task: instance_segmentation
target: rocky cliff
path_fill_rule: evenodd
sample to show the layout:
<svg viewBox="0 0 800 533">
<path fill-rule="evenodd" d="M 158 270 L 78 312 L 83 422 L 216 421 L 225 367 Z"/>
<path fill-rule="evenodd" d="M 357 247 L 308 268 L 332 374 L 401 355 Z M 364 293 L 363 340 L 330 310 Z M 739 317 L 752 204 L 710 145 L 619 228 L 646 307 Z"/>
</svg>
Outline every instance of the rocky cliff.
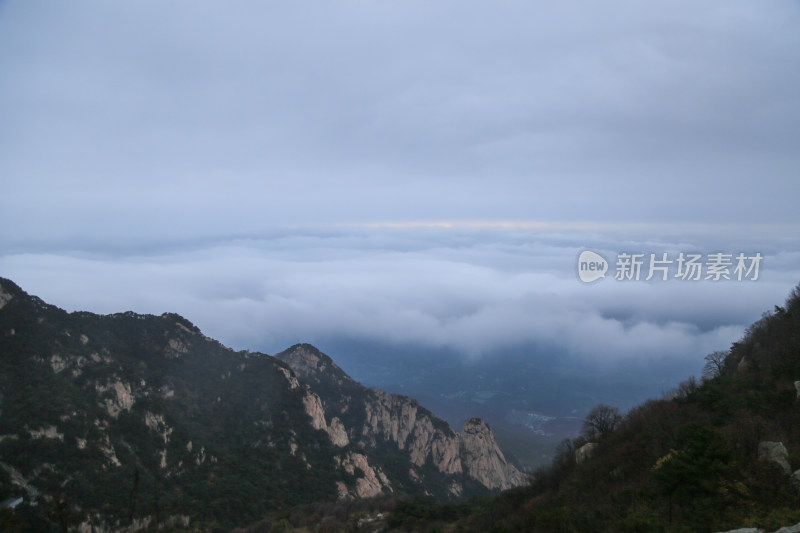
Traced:
<svg viewBox="0 0 800 533">
<path fill-rule="evenodd" d="M 27 294 L 9 280 L 0 278 L 0 499 L 23 497 L 23 511 L 40 521 L 42 531 L 57 522 L 86 529 L 129 531 L 179 522 L 196 531 L 247 524 L 276 509 L 314 501 L 419 492 L 454 498 L 522 484 L 523 476 L 505 461 L 486 424 L 471 420 L 460 435 L 412 399 L 362 387 L 313 346 L 297 345 L 277 358 L 258 353 L 234 351 L 209 338 L 185 318 L 167 312 L 163 315 L 68 313 Z"/>
<path fill-rule="evenodd" d="M 522 485 L 526 482 L 526 476 L 506 460 L 498 446 L 488 425 L 478 418 L 469 419 L 461 433 L 455 432 L 444 422 L 410 398 L 364 387 L 353 380 L 327 356 L 312 346 L 300 344 L 276 356 L 289 365 L 302 381 L 311 384 L 319 393 L 330 420 L 342 424 L 349 440 L 368 450 L 377 450 L 389 446 L 406 455 L 411 464 L 409 475 L 413 481 L 420 481 L 420 467 L 431 467 L 443 475 L 464 476 L 491 490 L 502 490 Z M 453 478 L 447 486 L 452 495 L 461 495 L 464 489 L 463 482 Z"/>
<path fill-rule="evenodd" d="M 466 423 L 461 432 L 461 451 L 462 461 L 468 475 L 476 479 L 489 488 L 503 490 L 526 484 L 526 478 L 523 474 L 507 461 L 499 448 L 489 427 L 485 422 L 478 418 L 471 418 Z"/>
</svg>

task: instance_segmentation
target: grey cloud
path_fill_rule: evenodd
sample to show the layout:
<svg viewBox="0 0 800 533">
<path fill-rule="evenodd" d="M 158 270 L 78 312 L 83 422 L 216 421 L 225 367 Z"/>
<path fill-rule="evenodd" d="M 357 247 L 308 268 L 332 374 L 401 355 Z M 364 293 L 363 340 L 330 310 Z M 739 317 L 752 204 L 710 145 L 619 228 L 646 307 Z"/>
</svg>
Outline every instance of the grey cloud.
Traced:
<svg viewBox="0 0 800 533">
<path fill-rule="evenodd" d="M 210 334 L 236 347 L 275 350 L 297 341 L 342 334 L 450 347 L 475 357 L 503 343 L 549 342 L 581 357 L 624 358 L 646 350 L 674 357 L 722 348 L 761 312 L 780 302 L 797 280 L 800 219 L 795 205 L 800 189 L 799 11 L 796 2 L 675 2 L 663 7 L 630 2 L 537 5 L 512 2 L 275 3 L 142 1 L 128 4 L 83 0 L 60 4 L 14 0 L 0 3 L 0 272 L 57 305 L 98 311 L 181 312 Z M 574 275 L 576 252 L 586 247 L 605 252 L 699 250 L 762 251 L 770 260 L 764 279 L 754 284 L 578 284 Z"/>
<path fill-rule="evenodd" d="M 716 5 L 679 2 L 666 9 L 623 1 L 613 6 L 581 2 L 565 7 L 494 3 L 291 4 L 139 2 L 127 5 L 83 1 L 59 6 L 11 0 L 0 13 L 1 112 L 0 171 L 13 192 L 0 199 L 4 214 L 25 223 L 0 235 L 4 243 L 97 234 L 99 239 L 170 238 L 259 232 L 279 223 L 449 218 L 584 220 L 670 220 L 679 214 L 694 221 L 755 219 L 798 223 L 791 199 L 797 196 L 798 145 L 798 11 L 795 3 L 728 2 Z"/>
<path fill-rule="evenodd" d="M 110 313 L 127 309 L 153 313 L 176 311 L 196 322 L 207 333 L 235 347 L 276 351 L 295 342 L 336 337 L 358 338 L 450 348 L 467 357 L 480 357 L 506 346 L 534 343 L 551 345 L 585 360 L 612 361 L 646 355 L 697 360 L 710 351 L 725 348 L 741 334 L 745 326 L 782 301 L 796 282 L 797 254 L 777 260 L 778 254 L 766 255 L 761 279 L 756 282 L 617 282 L 611 279 L 589 286 L 579 283 L 575 273 L 576 248 L 563 235 L 452 228 L 448 230 L 371 228 L 336 232 L 289 234 L 276 239 L 231 242 L 170 253 L 134 256 L 14 254 L 0 257 L 0 270 L 31 292 L 64 307 Z"/>
</svg>

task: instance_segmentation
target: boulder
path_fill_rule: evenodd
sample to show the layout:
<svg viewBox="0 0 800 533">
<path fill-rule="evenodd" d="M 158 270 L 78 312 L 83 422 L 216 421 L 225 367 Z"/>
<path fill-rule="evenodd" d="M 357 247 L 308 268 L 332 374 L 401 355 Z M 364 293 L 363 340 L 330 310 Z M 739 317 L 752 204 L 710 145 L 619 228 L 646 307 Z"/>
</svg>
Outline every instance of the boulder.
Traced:
<svg viewBox="0 0 800 533">
<path fill-rule="evenodd" d="M 791 470 L 788 461 L 788 453 L 782 442 L 768 441 L 761 441 L 758 446 L 758 459 L 772 462 L 782 469 L 787 474 L 791 474 Z"/>
<path fill-rule="evenodd" d="M 581 464 L 590 458 L 593 452 L 597 445 L 597 443 L 590 442 L 585 444 L 579 448 L 575 452 L 575 460 L 577 464 Z"/>
<path fill-rule="evenodd" d="M 738 371 L 740 372 L 745 371 L 749 363 L 746 358 L 746 357 L 743 356 L 738 363 L 737 368 Z"/>
<path fill-rule="evenodd" d="M 796 490 L 800 491 L 800 469 L 797 469 L 791 476 L 790 480 L 792 485 L 795 489 Z"/>
</svg>

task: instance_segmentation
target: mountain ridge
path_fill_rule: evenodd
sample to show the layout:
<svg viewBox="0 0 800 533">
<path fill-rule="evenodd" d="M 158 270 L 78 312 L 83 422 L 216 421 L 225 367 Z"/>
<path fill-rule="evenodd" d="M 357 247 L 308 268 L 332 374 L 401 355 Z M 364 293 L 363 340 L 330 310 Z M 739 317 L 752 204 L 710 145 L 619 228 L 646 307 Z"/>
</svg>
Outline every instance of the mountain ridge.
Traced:
<svg viewBox="0 0 800 533">
<path fill-rule="evenodd" d="M 387 393 L 379 389 L 364 387 L 354 381 L 336 365 L 330 357 L 309 344 L 298 344 L 275 356 L 287 363 L 302 380 L 315 384 L 326 410 L 336 414 L 332 420 L 350 429 L 349 438 L 368 450 L 378 448 L 380 437 L 397 447 L 399 451 L 407 450 L 414 465 L 419 468 L 429 461 L 441 472 L 447 474 L 464 473 L 490 489 L 504 490 L 525 484 L 525 476 L 509 463 L 497 444 L 489 426 L 479 418 L 470 418 L 459 433 L 452 430 L 448 424 L 420 405 L 415 399 L 402 395 Z M 361 397 L 366 410 L 362 413 L 349 411 L 353 396 Z M 463 487 L 452 483 L 449 490 L 455 495 L 462 495 Z M 412 467 L 409 473 L 412 478 L 419 479 L 419 473 Z M 342 397 L 340 390 L 344 388 L 348 396 Z"/>
<path fill-rule="evenodd" d="M 451 499 L 524 484 L 527 478 L 505 460 L 487 426 L 476 423 L 470 445 L 463 449 L 464 438 L 412 399 L 361 386 L 314 346 L 299 344 L 282 353 L 310 354 L 326 368 L 295 369 L 281 358 L 255 352 L 234 351 L 205 336 L 192 322 L 177 314 L 145 315 L 129 312 L 101 315 L 83 311 L 69 313 L 26 293 L 11 281 L 0 279 L 0 497 L 23 495 L 27 503 L 42 503 L 27 510 L 44 524 L 55 515 L 70 522 L 99 530 L 129 530 L 136 521 L 143 528 L 171 521 L 202 529 L 253 522 L 272 510 L 307 502 L 421 492 Z"/>
</svg>

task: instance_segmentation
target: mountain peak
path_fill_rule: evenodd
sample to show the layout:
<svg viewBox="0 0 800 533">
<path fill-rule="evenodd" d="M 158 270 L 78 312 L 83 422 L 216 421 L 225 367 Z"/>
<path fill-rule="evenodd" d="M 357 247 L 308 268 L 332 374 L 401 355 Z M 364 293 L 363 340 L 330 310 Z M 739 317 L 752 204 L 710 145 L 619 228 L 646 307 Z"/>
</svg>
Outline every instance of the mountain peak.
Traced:
<svg viewBox="0 0 800 533">
<path fill-rule="evenodd" d="M 473 417 L 466 421 L 461 433 L 461 450 L 466 473 L 479 481 L 488 488 L 504 490 L 525 484 L 526 476 L 507 461 L 499 447 L 489 426 L 481 418 Z"/>
<path fill-rule="evenodd" d="M 471 432 L 486 431 L 490 431 L 488 424 L 479 417 L 471 417 L 465 422 L 464 426 L 463 431 L 469 430 Z"/>
<path fill-rule="evenodd" d="M 42 300 L 35 296 L 30 295 L 15 283 L 7 278 L 0 277 L 0 310 L 13 299 L 32 302 L 39 306 L 53 307 L 43 302 Z"/>
<path fill-rule="evenodd" d="M 326 355 L 310 344 L 298 344 L 275 356 L 288 365 L 301 381 L 307 383 L 318 393 L 327 415 L 341 421 L 348 430 L 350 440 L 370 450 L 394 449 L 407 453 L 412 463 L 413 477 L 424 475 L 426 467 L 428 476 L 466 475 L 467 479 L 476 481 L 489 490 L 501 490 L 526 484 L 526 476 L 507 461 L 499 447 L 489 426 L 482 419 L 474 417 L 468 420 L 460 434 L 413 399 L 406 396 L 387 393 L 378 389 L 368 389 L 353 380 Z M 454 482 L 449 490 L 452 496 L 463 494 L 462 483 Z"/>
<path fill-rule="evenodd" d="M 332 359 L 311 344 L 303 343 L 292 346 L 274 357 L 287 364 L 301 380 L 318 385 L 347 385 L 355 383 Z"/>
</svg>

